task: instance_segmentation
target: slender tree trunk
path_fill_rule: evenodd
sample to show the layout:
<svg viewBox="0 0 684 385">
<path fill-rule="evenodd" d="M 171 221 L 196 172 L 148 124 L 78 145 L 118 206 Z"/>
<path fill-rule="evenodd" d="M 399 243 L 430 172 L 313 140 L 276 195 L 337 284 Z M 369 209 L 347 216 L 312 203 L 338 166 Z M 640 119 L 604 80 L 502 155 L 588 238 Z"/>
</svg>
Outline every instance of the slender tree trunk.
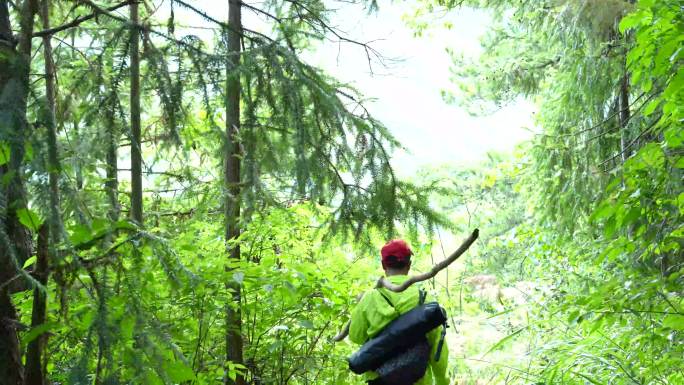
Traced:
<svg viewBox="0 0 684 385">
<path fill-rule="evenodd" d="M 61 166 L 58 154 L 58 149 L 56 127 L 56 70 L 53 57 L 50 35 L 45 35 L 43 39 L 45 70 L 46 93 L 47 109 L 47 122 L 48 167 L 50 198 L 50 212 L 51 216 L 49 225 L 51 249 L 54 249 L 60 239 L 61 233 L 61 225 L 60 202 L 59 179 L 61 171 Z M 42 0 L 41 5 L 41 17 L 44 29 L 50 29 L 49 14 L 50 0 Z"/>
<path fill-rule="evenodd" d="M 0 122 L 4 127 L 0 140 L 5 141 L 10 146 L 10 158 L 8 163 L 0 167 L 0 177 L 11 178 L 0 190 L 0 385 L 23 385 L 24 371 L 16 329 L 18 324 L 17 314 L 10 296 L 10 282 L 15 281 L 22 263 L 31 255 L 32 243 L 31 236 L 27 229 L 19 223 L 16 213 L 17 209 L 25 208 L 27 202 L 23 179 L 22 166 L 27 125 L 26 114 L 31 54 L 31 43 L 36 5 L 34 0 L 25 0 L 19 5 L 20 12 L 19 16 L 20 26 L 18 45 L 12 34 L 7 0 L 0 0 L 0 114 L 3 118 Z"/>
<path fill-rule="evenodd" d="M 629 92 L 629 80 L 628 73 L 625 72 L 620 85 L 619 103 L 620 107 L 620 127 L 621 159 L 623 164 L 628 159 L 631 153 L 630 149 L 628 147 L 627 126 L 630 119 Z"/>
<path fill-rule="evenodd" d="M 116 128 L 113 111 L 106 112 L 111 115 L 108 120 L 107 135 L 106 168 L 106 179 L 105 186 L 109 200 L 109 211 L 108 215 L 110 220 L 114 222 L 118 221 L 120 213 L 120 205 L 118 199 L 118 148 L 119 136 Z M 113 104 L 110 108 L 114 108 Z"/>
<path fill-rule="evenodd" d="M 25 385 L 45 385 L 45 376 L 43 371 L 44 366 L 42 361 L 43 351 L 46 342 L 45 333 L 30 342 L 27 349 L 26 360 L 26 372 Z M 38 233 L 37 258 L 35 271 L 33 275 L 41 284 L 46 285 L 49 272 L 49 226 L 43 225 Z M 45 323 L 46 319 L 46 293 L 39 288 L 34 288 L 33 297 L 33 303 L 31 327 L 36 327 Z"/>
<path fill-rule="evenodd" d="M 240 236 L 240 170 L 241 156 L 239 138 L 240 116 L 240 102 L 241 90 L 238 69 L 241 51 L 241 9 L 240 0 L 229 0 L 229 27 L 227 33 L 228 56 L 226 62 L 226 140 L 224 164 L 224 184 L 225 234 L 227 250 L 232 260 L 240 260 L 240 246 L 233 242 Z M 241 289 L 239 284 L 233 280 L 229 280 L 225 287 L 232 292 L 233 304 L 226 307 L 226 360 L 235 363 L 243 364 L 243 340 L 241 332 Z M 244 377 L 238 376 L 234 382 L 227 374 L 224 379 L 226 384 L 246 385 Z"/>
<path fill-rule="evenodd" d="M 75 170 L 75 174 L 76 190 L 78 194 L 82 193 L 84 188 L 83 165 L 84 163 L 79 153 L 74 158 L 72 163 Z M 83 143 L 80 133 L 80 120 L 74 118 L 73 123 L 73 137 L 75 142 L 76 148 L 81 148 L 81 143 Z M 82 207 L 76 205 L 75 210 L 80 224 L 90 223 Z"/>
<path fill-rule="evenodd" d="M 140 68 L 139 45 L 139 31 L 137 27 L 132 26 L 130 40 L 130 103 L 131 147 L 131 218 L 141 224 L 143 224 L 142 170 L 141 137 L 140 106 Z M 139 3 L 135 2 L 130 5 L 130 18 L 133 25 L 139 25 L 138 4 Z"/>
<path fill-rule="evenodd" d="M 119 220 L 120 214 L 120 205 L 118 199 L 118 154 L 119 132 L 116 126 L 114 113 L 115 109 L 112 95 L 112 103 L 107 109 L 107 125 L 106 174 L 105 189 L 108 197 L 109 203 L 108 217 L 110 221 L 115 222 Z M 103 383 L 103 379 L 111 368 L 111 364 L 110 353 L 107 335 L 107 331 L 103 329 L 98 331 L 98 348 L 97 359 L 94 382 L 95 385 L 99 385 Z M 106 296 L 108 293 L 108 278 L 107 265 L 103 270 L 102 288 L 98 292 L 98 299 L 101 312 L 106 312 Z M 117 235 L 116 231 L 105 238 L 105 244 L 109 247 Z M 121 263 L 120 259 L 116 257 L 117 263 Z M 117 254 L 113 250 L 112 255 Z M 115 270 L 121 269 L 118 266 Z"/>
<path fill-rule="evenodd" d="M 48 171 L 50 198 L 50 216 L 48 226 L 42 228 L 38 235 L 38 244 L 36 268 L 34 274 L 38 281 L 45 286 L 48 280 L 50 256 L 54 256 L 54 252 L 61 236 L 59 177 L 61 170 L 58 156 L 55 113 L 56 109 L 55 68 L 53 58 L 50 35 L 45 35 L 43 39 L 46 90 L 47 114 L 46 118 L 48 153 Z M 28 346 L 26 361 L 26 385 L 44 385 L 45 381 L 43 349 L 46 343 L 46 338 L 44 334 L 34 339 Z M 31 327 L 36 327 L 46 322 L 46 301 L 47 297 L 44 289 L 34 288 Z M 50 0 L 42 0 L 40 12 L 43 29 L 50 29 L 49 15 Z"/>
</svg>

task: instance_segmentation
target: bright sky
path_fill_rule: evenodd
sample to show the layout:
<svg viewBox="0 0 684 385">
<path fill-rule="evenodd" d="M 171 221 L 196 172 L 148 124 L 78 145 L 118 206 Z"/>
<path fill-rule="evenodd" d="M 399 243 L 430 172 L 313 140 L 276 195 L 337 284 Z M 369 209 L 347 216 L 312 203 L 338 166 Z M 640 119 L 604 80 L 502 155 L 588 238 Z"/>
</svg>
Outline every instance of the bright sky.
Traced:
<svg viewBox="0 0 684 385">
<path fill-rule="evenodd" d="M 393 164 L 401 176 L 410 177 L 421 166 L 427 165 L 471 163 L 483 158 L 489 150 L 506 151 L 532 135 L 525 127 L 532 127 L 531 119 L 533 108 L 529 103 L 517 101 L 488 117 L 471 117 L 460 106 L 445 104 L 439 91 L 455 87 L 449 81 L 449 67 L 451 62 L 445 50 L 448 47 L 472 57 L 477 57 L 479 50 L 479 37 L 486 32 L 491 19 L 484 12 L 463 8 L 450 11 L 447 18 L 435 14 L 435 24 L 442 24 L 446 19 L 454 23 L 451 31 L 440 27 L 433 28 L 421 37 L 414 37 L 414 32 L 401 17 L 414 12 L 414 2 L 380 2 L 380 11 L 369 15 L 361 6 L 339 1 L 329 1 L 330 7 L 338 9 L 330 23 L 346 33 L 346 37 L 359 41 L 374 41 L 370 44 L 385 57 L 398 60 L 390 60 L 385 67 L 375 61 L 372 74 L 364 50 L 352 44 L 327 41 L 307 56 L 307 62 L 325 69 L 331 75 L 354 86 L 373 101 L 367 105 L 374 116 L 382 121 L 408 150 L 395 153 Z M 205 0 L 192 3 L 201 9 L 210 10 L 212 17 L 227 21 L 227 1 Z M 248 9 L 243 9 L 243 24 L 250 29 L 266 32 L 269 24 Z M 204 24 L 200 17 L 180 7 L 176 9 L 177 20 L 195 26 Z M 193 30 L 193 34 L 204 35 L 211 39 L 211 31 Z"/>
<path fill-rule="evenodd" d="M 420 166 L 448 163 L 456 164 L 469 163 L 484 158 L 486 152 L 494 150 L 503 151 L 510 150 L 518 143 L 531 137 L 531 132 L 524 128 L 532 127 L 533 106 L 529 103 L 517 101 L 493 115 L 485 117 L 471 117 L 461 106 L 445 104 L 440 95 L 440 90 L 456 88 L 449 82 L 451 61 L 445 49 L 449 47 L 468 56 L 477 57 L 480 49 L 479 40 L 490 23 L 490 17 L 482 11 L 463 8 L 450 12 L 447 19 L 454 24 L 451 30 L 439 27 L 433 28 L 421 37 L 414 37 L 414 31 L 402 20 L 402 16 L 413 12 L 415 5 L 410 2 L 381 3 L 379 12 L 368 15 L 358 7 L 340 6 L 336 25 L 354 39 L 361 41 L 375 41 L 372 45 L 385 57 L 402 59 L 384 68 L 376 63 L 373 67 L 374 75 L 370 73 L 365 51 L 350 44 L 323 44 L 309 62 L 321 66 L 339 79 L 353 83 L 364 95 L 376 99 L 370 106 L 370 111 L 390 128 L 391 132 L 404 144 L 408 151 L 396 153 L 393 163 L 404 176 L 411 176 Z M 435 24 L 442 24 L 446 19 L 435 14 Z"/>
</svg>

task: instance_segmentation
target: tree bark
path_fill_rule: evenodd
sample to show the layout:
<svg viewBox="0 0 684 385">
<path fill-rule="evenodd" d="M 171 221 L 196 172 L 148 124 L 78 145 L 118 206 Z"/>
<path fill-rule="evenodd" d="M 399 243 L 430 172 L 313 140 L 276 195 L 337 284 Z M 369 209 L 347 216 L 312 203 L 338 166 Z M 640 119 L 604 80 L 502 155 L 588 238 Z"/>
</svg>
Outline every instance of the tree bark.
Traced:
<svg viewBox="0 0 684 385">
<path fill-rule="evenodd" d="M 0 0 L 0 39 L 4 44 L 8 44 L 13 45 L 14 37 L 13 39 L 12 33 L 8 7 L 7 0 Z"/>
<path fill-rule="evenodd" d="M 119 132 L 116 125 L 115 118 L 115 107 L 112 100 L 112 104 L 107 107 L 106 118 L 107 131 L 106 134 L 107 139 L 106 150 L 106 174 L 105 189 L 109 201 L 108 218 L 113 223 L 118 221 L 120 217 L 120 204 L 118 198 L 118 154 Z M 111 368 L 111 361 L 108 359 L 111 353 L 106 331 L 98 329 L 98 348 L 94 384 L 99 385 L 103 383 L 103 378 Z M 102 295 L 107 292 L 107 266 L 105 266 L 102 276 L 102 289 L 98 291 L 98 299 L 101 311 L 105 311 L 105 307 L 106 297 Z M 106 236 L 104 242 L 107 248 L 111 246 L 117 235 L 117 231 L 113 231 L 112 233 Z M 116 257 L 116 251 L 110 251 L 119 265 L 114 269 L 119 272 L 121 268 L 121 259 Z"/>
<path fill-rule="evenodd" d="M 47 111 L 46 118 L 48 153 L 48 179 L 50 194 L 50 216 L 48 226 L 43 226 L 38 235 L 37 261 L 34 276 L 43 286 L 47 286 L 50 256 L 53 256 L 61 237 L 60 196 L 59 185 L 59 177 L 61 170 L 58 154 L 55 116 L 56 106 L 56 93 L 55 80 L 56 74 L 51 45 L 51 35 L 44 35 L 43 39 Z M 31 341 L 27 349 L 25 385 L 44 385 L 45 381 L 43 349 L 46 343 L 46 337 L 44 333 Z M 34 288 L 31 326 L 36 327 L 46 322 L 46 297 L 45 289 Z M 50 5 L 49 0 L 42 0 L 40 10 L 40 15 L 43 28 L 50 29 L 49 12 Z"/>
<path fill-rule="evenodd" d="M 619 116 L 620 130 L 621 158 L 623 164 L 631 156 L 631 152 L 627 147 L 628 138 L 627 137 L 628 132 L 627 127 L 630 117 L 629 90 L 629 77 L 626 67 L 625 69 L 625 73 L 622 78 L 620 86 L 619 100 L 620 112 Z"/>
<path fill-rule="evenodd" d="M 10 282 L 18 282 L 16 278 L 23 263 L 31 254 L 32 246 L 31 233 L 19 223 L 16 213 L 18 209 L 25 208 L 27 202 L 22 170 L 26 132 L 28 128 L 26 121 L 27 98 L 29 89 L 29 80 L 31 53 L 31 38 L 36 10 L 35 0 L 24 0 L 19 7 L 20 30 L 17 42 L 12 35 L 7 0 L 0 0 L 0 117 L 0 122 L 4 127 L 0 140 L 9 145 L 10 153 L 10 161 L 0 167 L 0 177 L 9 178 L 9 182 L 1 188 L 0 197 L 0 385 L 23 385 L 24 373 L 17 331 L 18 317 L 10 296 Z"/>
<path fill-rule="evenodd" d="M 50 213 L 51 215 L 49 227 L 50 235 L 50 241 L 53 250 L 60 239 L 61 233 L 60 198 L 59 183 L 59 178 L 61 170 L 61 166 L 58 154 L 58 149 L 56 129 L 56 70 L 53 58 L 51 42 L 51 35 L 44 35 L 43 40 L 45 71 L 47 114 L 46 120 L 47 132 L 48 156 L 48 170 L 50 197 Z M 50 28 L 49 16 L 50 0 L 42 0 L 41 5 L 41 19 L 44 28 Z"/>
<path fill-rule="evenodd" d="M 45 385 L 45 376 L 43 372 L 43 351 L 46 341 L 46 335 L 42 334 L 30 342 L 27 349 L 26 360 L 26 372 L 25 385 Z M 38 233 L 37 258 L 35 271 L 33 275 L 41 284 L 46 285 L 49 272 L 49 226 L 43 225 Z M 41 288 L 34 288 L 33 297 L 32 319 L 31 324 L 32 328 L 42 325 L 46 322 L 46 293 Z"/>
<path fill-rule="evenodd" d="M 226 141 L 224 157 L 224 190 L 225 232 L 226 245 L 229 258 L 236 261 L 240 261 L 240 246 L 235 242 L 240 234 L 240 196 L 241 192 L 240 181 L 241 152 L 239 138 L 241 89 L 238 68 L 240 62 L 241 46 L 241 9 L 240 0 L 229 0 L 228 29 L 226 33 L 228 53 L 226 60 L 226 125 L 225 129 Z M 226 358 L 227 362 L 243 364 L 243 340 L 241 332 L 241 289 L 239 283 L 231 279 L 226 284 L 226 289 L 232 292 L 233 304 L 226 307 Z M 234 381 L 227 375 L 228 367 L 226 366 L 225 384 L 246 385 L 244 377 L 238 375 Z"/>
<path fill-rule="evenodd" d="M 138 2 L 133 2 L 130 7 L 131 30 L 130 43 L 130 114 L 131 136 L 131 217 L 142 226 L 143 222 L 142 170 L 141 137 L 140 106 L 140 68 L 139 45 L 139 29 L 135 26 L 139 25 Z"/>
<path fill-rule="evenodd" d="M 120 213 L 120 205 L 118 199 L 118 148 L 119 136 L 115 125 L 114 112 L 109 110 L 107 113 L 109 117 L 107 121 L 107 140 L 106 163 L 106 174 L 105 189 L 106 189 L 110 205 L 108 215 L 110 220 L 114 222 L 118 221 Z M 112 105 L 110 108 L 114 108 Z"/>
<path fill-rule="evenodd" d="M 23 385 L 24 377 L 24 372 L 21 360 L 21 356 L 18 337 L 16 331 L 17 314 L 6 287 L 0 291 L 0 323 L 0 385 Z"/>
</svg>

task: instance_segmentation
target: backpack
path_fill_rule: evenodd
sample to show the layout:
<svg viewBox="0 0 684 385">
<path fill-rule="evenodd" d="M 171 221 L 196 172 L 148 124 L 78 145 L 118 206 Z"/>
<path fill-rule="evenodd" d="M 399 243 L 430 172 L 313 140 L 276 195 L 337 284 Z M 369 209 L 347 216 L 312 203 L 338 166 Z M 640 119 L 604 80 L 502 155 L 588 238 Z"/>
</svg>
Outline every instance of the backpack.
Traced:
<svg viewBox="0 0 684 385">
<path fill-rule="evenodd" d="M 430 346 L 427 340 L 426 334 L 438 326 L 443 325 L 441 338 L 436 351 L 435 360 L 439 358 L 446 330 L 446 311 L 435 302 L 425 303 L 426 292 L 420 290 L 419 304 L 411 310 L 403 314 L 391 322 L 376 336 L 367 342 L 348 359 L 350 369 L 357 375 L 373 369 L 379 377 L 367 383 L 374 385 L 411 385 L 424 376 L 430 357 Z M 394 308 L 393 304 L 385 294 L 379 291 L 385 300 Z"/>
</svg>

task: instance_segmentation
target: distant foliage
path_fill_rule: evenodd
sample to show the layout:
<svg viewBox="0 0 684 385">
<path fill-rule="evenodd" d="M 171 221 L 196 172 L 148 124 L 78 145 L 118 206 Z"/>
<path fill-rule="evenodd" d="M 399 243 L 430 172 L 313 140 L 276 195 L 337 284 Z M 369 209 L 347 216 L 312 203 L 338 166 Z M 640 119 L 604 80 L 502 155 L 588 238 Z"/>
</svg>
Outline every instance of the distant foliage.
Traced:
<svg viewBox="0 0 684 385">
<path fill-rule="evenodd" d="M 542 133 L 521 148 L 517 174 L 512 174 L 519 195 L 499 204 L 503 209 L 522 199 L 532 215 L 487 244 L 482 254 L 507 262 L 498 264 L 486 259 L 474 264 L 487 272 L 495 272 L 503 282 L 536 281 L 535 289 L 526 291 L 525 312 L 509 303 L 497 317 L 504 328 L 506 319 L 523 317 L 524 323 L 514 322 L 508 327 L 508 336 L 492 346 L 501 352 L 500 360 L 474 372 L 472 376 L 493 376 L 503 383 L 591 384 L 674 384 L 683 382 L 684 284 L 684 255 L 682 166 L 684 81 L 684 19 L 679 1 L 658 1 L 495 1 L 435 2 L 432 6 L 456 7 L 465 4 L 493 11 L 496 24 L 483 40 L 483 56 L 471 63 L 454 51 L 453 81 L 459 89 L 445 91 L 448 100 L 466 105 L 475 113 L 487 112 L 520 96 L 536 101 L 540 108 L 536 122 Z M 502 310 L 485 307 L 484 311 L 494 313 Z M 493 193 L 484 200 L 497 202 Z M 470 348 L 470 354 L 484 351 Z M 514 369 L 504 367 L 509 361 Z"/>
</svg>

